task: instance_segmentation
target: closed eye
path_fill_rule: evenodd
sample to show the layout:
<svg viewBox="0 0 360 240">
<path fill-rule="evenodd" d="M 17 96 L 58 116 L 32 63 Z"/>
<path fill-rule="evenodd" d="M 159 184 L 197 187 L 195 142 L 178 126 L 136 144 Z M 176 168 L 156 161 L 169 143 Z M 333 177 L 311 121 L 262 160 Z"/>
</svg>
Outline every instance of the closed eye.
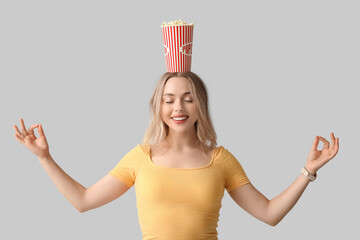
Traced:
<svg viewBox="0 0 360 240">
<path fill-rule="evenodd" d="M 194 102 L 191 100 L 184 100 L 187 102 Z M 173 101 L 169 102 L 165 102 L 168 103 L 173 103 Z"/>
</svg>

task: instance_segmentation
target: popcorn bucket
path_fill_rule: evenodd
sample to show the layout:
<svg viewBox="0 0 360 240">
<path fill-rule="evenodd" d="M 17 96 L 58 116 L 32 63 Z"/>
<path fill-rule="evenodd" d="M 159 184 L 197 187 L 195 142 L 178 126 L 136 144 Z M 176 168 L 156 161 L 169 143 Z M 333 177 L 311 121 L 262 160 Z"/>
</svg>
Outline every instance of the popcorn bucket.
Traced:
<svg viewBox="0 0 360 240">
<path fill-rule="evenodd" d="M 193 41 L 193 31 L 194 25 L 174 25 L 172 26 L 161 26 L 163 38 L 165 54 L 167 72 L 189 72 L 191 69 L 192 49 Z"/>
</svg>

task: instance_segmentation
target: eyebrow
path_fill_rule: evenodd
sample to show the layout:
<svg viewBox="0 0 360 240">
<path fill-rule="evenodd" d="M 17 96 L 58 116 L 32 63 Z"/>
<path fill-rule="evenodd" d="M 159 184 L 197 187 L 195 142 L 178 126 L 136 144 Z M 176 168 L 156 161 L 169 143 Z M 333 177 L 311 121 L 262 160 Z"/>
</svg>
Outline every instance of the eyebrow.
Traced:
<svg viewBox="0 0 360 240">
<path fill-rule="evenodd" d="M 172 96 L 176 96 L 174 94 L 170 93 L 166 93 L 162 96 L 166 96 L 169 95 Z M 183 95 L 192 94 L 189 92 L 185 92 Z"/>
</svg>

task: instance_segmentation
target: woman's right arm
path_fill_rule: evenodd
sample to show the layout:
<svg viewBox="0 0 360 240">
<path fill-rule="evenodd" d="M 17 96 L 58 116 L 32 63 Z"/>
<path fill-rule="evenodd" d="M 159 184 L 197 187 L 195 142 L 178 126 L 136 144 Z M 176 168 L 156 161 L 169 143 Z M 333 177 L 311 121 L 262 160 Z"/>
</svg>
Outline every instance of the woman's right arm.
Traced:
<svg viewBox="0 0 360 240">
<path fill-rule="evenodd" d="M 39 161 L 58 189 L 73 206 L 80 212 L 84 212 L 88 210 L 102 206 L 110 202 L 124 194 L 129 188 L 129 187 L 111 175 L 109 173 L 92 186 L 90 188 L 86 188 L 73 179 L 57 165 L 49 153 L 49 149 L 44 132 L 40 124 L 32 125 L 27 132 L 25 126 L 25 124 L 21 118 L 21 124 L 22 134 L 15 124 L 14 127 L 16 132 L 15 137 L 18 141 L 24 145 L 38 157 Z M 34 133 L 34 128 L 38 128 L 39 136 L 38 139 Z"/>
<path fill-rule="evenodd" d="M 104 205 L 114 200 L 124 194 L 129 188 L 129 187 L 111 175 L 109 174 L 106 175 L 96 183 L 89 188 L 86 188 L 73 179 L 57 165 L 50 155 L 47 159 L 38 159 L 43 167 L 56 186 L 59 190 L 72 205 L 81 213 Z"/>
</svg>

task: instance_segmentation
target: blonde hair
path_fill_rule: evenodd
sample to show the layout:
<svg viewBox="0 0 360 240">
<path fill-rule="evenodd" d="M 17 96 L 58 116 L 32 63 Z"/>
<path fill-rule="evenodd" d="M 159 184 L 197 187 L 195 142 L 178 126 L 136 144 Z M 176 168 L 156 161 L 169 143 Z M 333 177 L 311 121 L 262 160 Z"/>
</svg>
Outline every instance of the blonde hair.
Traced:
<svg viewBox="0 0 360 240">
<path fill-rule="evenodd" d="M 196 108 L 198 115 L 198 119 L 194 124 L 198 140 L 202 148 L 206 147 L 209 148 L 214 149 L 217 144 L 216 140 L 217 136 L 212 123 L 209 112 L 207 88 L 205 84 L 198 75 L 192 72 L 168 72 L 163 74 L 157 83 L 149 101 L 150 115 L 150 121 L 143 138 L 143 146 L 150 147 L 150 145 L 156 144 L 162 142 L 167 136 L 169 132 L 169 128 L 163 121 L 161 117 L 161 104 L 162 96 L 166 82 L 172 77 L 184 77 L 190 80 L 190 89 Z"/>
</svg>

